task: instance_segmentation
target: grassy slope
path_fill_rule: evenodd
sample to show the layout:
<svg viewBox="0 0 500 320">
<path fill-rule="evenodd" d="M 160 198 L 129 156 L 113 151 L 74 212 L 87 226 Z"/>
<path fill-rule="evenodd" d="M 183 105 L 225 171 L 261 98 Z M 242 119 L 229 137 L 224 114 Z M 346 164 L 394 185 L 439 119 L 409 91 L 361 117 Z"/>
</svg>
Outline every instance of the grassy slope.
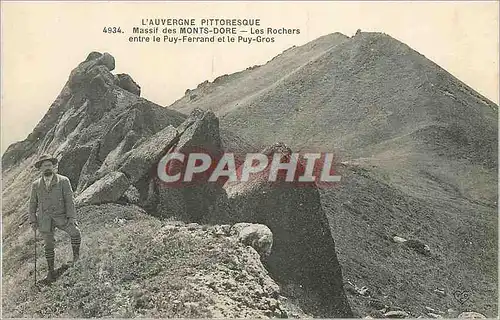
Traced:
<svg viewBox="0 0 500 320">
<path fill-rule="evenodd" d="M 44 287 L 40 293 L 33 290 L 33 246 L 32 233 L 25 229 L 19 236 L 19 244 L 13 248 L 4 264 L 3 283 L 4 292 L 3 307 L 4 315 L 8 317 L 30 316 L 37 317 L 99 317 L 103 316 L 122 317 L 146 316 L 152 317 L 266 317 L 281 312 L 278 303 L 278 287 L 267 274 L 254 250 L 240 244 L 234 238 L 214 235 L 212 227 L 193 226 L 175 222 L 163 222 L 151 217 L 138 207 L 111 204 L 79 208 L 78 215 L 83 236 L 82 249 L 82 258 L 77 265 L 66 272 L 51 287 Z M 60 231 L 57 235 L 56 266 L 70 257 L 69 239 Z M 38 240 L 38 253 L 39 279 L 46 271 L 42 244 Z"/>
<path fill-rule="evenodd" d="M 426 306 L 445 312 L 449 308 L 459 311 L 475 310 L 491 317 L 497 317 L 497 223 L 496 208 L 477 204 L 459 195 L 446 191 L 447 185 L 441 185 L 434 180 L 422 178 L 411 171 L 391 169 L 391 174 L 395 177 L 394 171 L 407 181 L 411 181 L 427 192 L 423 194 L 402 186 L 396 178 L 391 178 L 383 168 L 373 168 L 369 170 L 359 167 L 353 170 L 342 170 L 343 181 L 337 189 L 322 189 L 322 200 L 324 208 L 330 219 L 339 260 L 343 268 L 344 279 L 351 281 L 360 287 L 367 286 L 371 292 L 371 297 L 408 311 L 415 317 L 426 314 Z M 409 239 L 418 239 L 430 246 L 432 253 L 430 257 L 424 256 L 391 241 L 393 234 Z M 368 304 L 371 299 L 351 294 L 349 298 L 356 312 L 364 315 L 372 313 L 375 309 Z M 454 292 L 465 290 L 470 293 L 470 300 L 463 304 L 453 297 Z M 433 290 L 444 287 L 446 295 L 442 296 Z"/>
<path fill-rule="evenodd" d="M 214 109 L 221 117 L 221 126 L 244 138 L 267 146 L 280 140 L 298 149 L 318 149 L 325 150 L 338 149 L 347 157 L 359 157 L 390 149 L 391 145 L 378 146 L 392 139 L 398 139 L 407 135 L 414 135 L 413 140 L 423 140 L 417 135 L 436 134 L 427 131 L 433 128 L 451 136 L 453 146 L 468 144 L 472 150 L 460 150 L 462 154 L 468 152 L 477 153 L 496 158 L 495 145 L 498 107 L 472 90 L 430 61 L 407 46 L 384 34 L 372 33 L 362 33 L 355 37 L 349 38 L 333 35 L 316 40 L 301 47 L 291 49 L 259 68 L 227 76 L 225 82 L 209 84 L 196 100 L 190 101 L 185 97 L 168 107 L 183 111 L 198 107 L 205 109 Z M 231 103 L 231 108 L 222 107 Z M 302 57 L 296 60 L 289 57 Z"/>
<path fill-rule="evenodd" d="M 373 147 L 381 143 L 410 134 L 418 133 L 429 126 L 442 125 L 443 129 L 456 125 L 467 137 L 467 142 L 485 154 L 496 157 L 495 150 L 484 150 L 495 146 L 490 137 L 496 137 L 497 108 L 494 104 L 472 97 L 463 86 L 444 71 L 406 46 L 385 35 L 375 34 L 363 34 L 355 38 L 344 41 L 289 75 L 249 101 L 244 97 L 238 108 L 222 118 L 221 125 L 241 136 L 265 144 L 282 141 L 296 148 L 312 148 L 324 150 L 339 149 L 348 157 L 367 156 L 367 151 L 374 152 Z M 456 143 L 463 144 L 463 140 Z"/>
<path fill-rule="evenodd" d="M 264 65 L 237 73 L 220 77 L 212 83 L 207 83 L 201 84 L 195 89 L 168 107 L 186 113 L 188 113 L 196 107 L 203 109 L 214 111 L 218 116 L 222 116 L 244 105 L 246 101 L 250 101 L 261 94 L 276 83 L 282 81 L 283 77 L 295 71 L 308 62 L 317 58 L 336 45 L 345 41 L 349 38 L 338 33 L 321 37 L 303 46 L 289 49 L 274 58 Z"/>
<path fill-rule="evenodd" d="M 137 315 L 156 317 L 259 317 L 281 313 L 276 300 L 276 284 L 268 277 L 257 256 L 230 238 L 211 236 L 211 229 L 186 231 L 178 228 L 168 232 L 162 229 L 163 223 L 133 207 L 109 206 L 83 208 L 79 210 L 81 226 L 84 233 L 83 248 L 84 258 L 71 272 L 63 276 L 54 286 L 36 294 L 31 286 L 33 278 L 33 235 L 26 222 L 27 202 L 31 183 L 38 175 L 32 166 L 35 156 L 31 156 L 2 172 L 3 186 L 2 194 L 3 282 L 4 293 L 3 305 L 6 316 L 54 316 L 83 317 L 104 316 L 127 317 Z M 136 107 L 144 110 L 137 124 L 152 127 L 160 123 L 182 122 L 184 116 L 180 113 L 157 106 L 141 98 L 143 103 Z M 85 129 L 82 143 L 101 137 L 117 115 L 132 104 L 126 99 L 130 94 L 118 95 L 119 100 L 115 109 Z M 70 256 L 69 239 L 59 234 L 57 255 L 59 263 Z M 38 278 L 44 277 L 45 267 L 42 241 L 38 239 Z M 225 144 L 248 144 L 224 129 L 222 135 Z M 290 303 L 286 303 L 295 313 L 300 314 L 301 310 Z M 122 225 L 119 221 L 122 217 L 128 222 Z M 130 270 L 137 270 L 134 274 L 130 274 Z"/>
</svg>

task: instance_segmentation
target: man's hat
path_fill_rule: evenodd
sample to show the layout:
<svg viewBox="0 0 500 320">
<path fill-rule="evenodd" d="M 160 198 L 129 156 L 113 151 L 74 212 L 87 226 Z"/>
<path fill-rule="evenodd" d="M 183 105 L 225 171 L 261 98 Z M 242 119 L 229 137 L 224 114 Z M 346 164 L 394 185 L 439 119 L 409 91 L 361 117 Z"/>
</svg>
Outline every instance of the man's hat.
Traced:
<svg viewBox="0 0 500 320">
<path fill-rule="evenodd" d="M 47 154 L 43 154 L 45 155 L 40 156 L 38 160 L 34 163 L 35 168 L 39 169 L 42 163 L 42 162 L 46 161 L 50 161 L 54 164 L 52 165 L 56 165 L 58 162 L 57 158 L 55 158 Z"/>
</svg>

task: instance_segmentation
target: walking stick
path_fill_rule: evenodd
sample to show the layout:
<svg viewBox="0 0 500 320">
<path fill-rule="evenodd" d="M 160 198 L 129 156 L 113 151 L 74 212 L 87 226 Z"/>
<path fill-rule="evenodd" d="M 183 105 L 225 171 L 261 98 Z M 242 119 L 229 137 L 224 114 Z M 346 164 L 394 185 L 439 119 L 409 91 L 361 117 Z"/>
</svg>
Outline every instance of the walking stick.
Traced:
<svg viewBox="0 0 500 320">
<path fill-rule="evenodd" d="M 34 273 L 35 287 L 37 283 L 36 277 L 37 275 L 37 247 L 36 240 L 37 242 L 36 235 L 36 228 L 34 231 L 34 242 L 35 256 L 34 266 L 35 268 Z"/>
</svg>

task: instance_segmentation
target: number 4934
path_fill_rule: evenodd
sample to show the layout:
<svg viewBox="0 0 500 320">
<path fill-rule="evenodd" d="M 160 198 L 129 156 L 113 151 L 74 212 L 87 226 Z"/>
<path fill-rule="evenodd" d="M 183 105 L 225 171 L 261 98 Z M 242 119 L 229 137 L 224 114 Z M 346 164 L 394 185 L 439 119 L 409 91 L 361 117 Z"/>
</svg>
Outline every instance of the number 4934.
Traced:
<svg viewBox="0 0 500 320">
<path fill-rule="evenodd" d="M 120 27 L 104 27 L 103 32 L 106 33 L 122 33 L 122 31 Z"/>
</svg>

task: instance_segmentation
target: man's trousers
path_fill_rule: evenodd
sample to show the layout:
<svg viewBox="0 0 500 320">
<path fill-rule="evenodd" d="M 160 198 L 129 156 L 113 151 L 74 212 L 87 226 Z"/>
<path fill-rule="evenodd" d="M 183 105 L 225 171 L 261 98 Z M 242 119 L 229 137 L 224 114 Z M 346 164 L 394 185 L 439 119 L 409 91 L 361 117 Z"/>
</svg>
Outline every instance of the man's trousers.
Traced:
<svg viewBox="0 0 500 320">
<path fill-rule="evenodd" d="M 55 246 L 55 241 L 54 234 L 55 228 L 62 230 L 70 236 L 71 240 L 71 244 L 74 252 L 75 250 L 79 251 L 81 240 L 81 234 L 79 229 L 77 225 L 73 223 L 66 219 L 54 219 L 50 218 L 50 226 L 48 229 L 40 230 L 40 232 L 44 240 L 45 248 L 45 256 L 47 260 L 49 271 L 54 270 L 54 264 L 55 254 L 54 250 Z"/>
</svg>

